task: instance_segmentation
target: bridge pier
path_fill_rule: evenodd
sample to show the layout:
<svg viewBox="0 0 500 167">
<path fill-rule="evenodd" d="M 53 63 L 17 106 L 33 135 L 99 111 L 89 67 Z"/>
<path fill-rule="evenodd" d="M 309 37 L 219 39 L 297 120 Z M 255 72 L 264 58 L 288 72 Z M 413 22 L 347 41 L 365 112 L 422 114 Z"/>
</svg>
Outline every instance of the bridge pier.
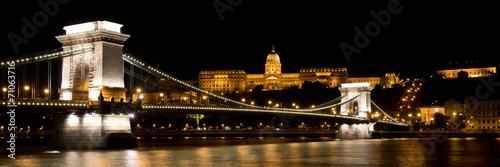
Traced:
<svg viewBox="0 0 500 167">
<path fill-rule="evenodd" d="M 339 128 L 336 138 L 343 139 L 370 139 L 374 137 L 373 132 L 374 134 L 374 125 L 377 123 L 360 123 L 358 124 L 342 124 Z"/>
<path fill-rule="evenodd" d="M 96 149 L 119 148 L 137 148 L 137 138 L 132 134 L 130 124 L 130 118 L 124 115 L 96 114 L 76 115 L 72 114 L 61 117 L 57 117 L 54 133 L 49 143 L 49 148 L 58 149 Z"/>
</svg>

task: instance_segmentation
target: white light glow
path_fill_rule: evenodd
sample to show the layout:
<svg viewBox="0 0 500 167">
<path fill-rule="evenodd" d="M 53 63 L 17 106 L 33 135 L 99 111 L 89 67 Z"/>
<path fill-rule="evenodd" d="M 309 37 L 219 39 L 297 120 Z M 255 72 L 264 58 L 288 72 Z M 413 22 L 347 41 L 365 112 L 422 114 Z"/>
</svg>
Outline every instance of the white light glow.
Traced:
<svg viewBox="0 0 500 167">
<path fill-rule="evenodd" d="M 342 89 L 343 88 L 354 87 L 370 87 L 370 83 L 364 82 L 360 83 L 345 83 L 341 84 Z"/>
<path fill-rule="evenodd" d="M 121 32 L 120 30 L 123 25 L 107 21 L 93 21 L 95 22 L 91 22 L 73 25 L 67 26 L 66 26 L 62 29 L 66 30 L 66 34 L 72 34 L 89 31 L 98 30 L 107 30 L 116 32 L 120 33 Z"/>
</svg>

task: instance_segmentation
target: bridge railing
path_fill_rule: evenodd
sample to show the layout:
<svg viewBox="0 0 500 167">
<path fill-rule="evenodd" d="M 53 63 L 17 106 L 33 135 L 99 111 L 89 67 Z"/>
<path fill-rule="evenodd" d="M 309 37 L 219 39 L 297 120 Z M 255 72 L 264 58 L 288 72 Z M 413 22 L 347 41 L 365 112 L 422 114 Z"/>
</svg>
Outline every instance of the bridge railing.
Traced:
<svg viewBox="0 0 500 167">
<path fill-rule="evenodd" d="M 22 64 L 26 64 L 54 59 L 66 57 L 91 51 L 95 50 L 94 49 L 93 47 L 89 47 L 80 49 L 73 50 L 69 50 L 63 51 L 61 47 L 61 49 L 55 49 L 36 53 L 27 55 L 21 56 L 15 59 L 10 59 L 0 60 L 0 68 L 8 67 L 8 62 L 12 62 L 16 63 L 16 65 Z"/>
<path fill-rule="evenodd" d="M 16 105 L 19 107 L 49 107 L 53 106 L 62 107 L 70 107 L 81 108 L 85 108 L 89 105 L 87 101 L 74 101 L 58 100 L 54 100 L 34 99 L 16 99 L 16 102 L 13 104 L 11 103 L 7 100 L 0 100 L 0 105 L 3 106 L 12 105 Z"/>
</svg>

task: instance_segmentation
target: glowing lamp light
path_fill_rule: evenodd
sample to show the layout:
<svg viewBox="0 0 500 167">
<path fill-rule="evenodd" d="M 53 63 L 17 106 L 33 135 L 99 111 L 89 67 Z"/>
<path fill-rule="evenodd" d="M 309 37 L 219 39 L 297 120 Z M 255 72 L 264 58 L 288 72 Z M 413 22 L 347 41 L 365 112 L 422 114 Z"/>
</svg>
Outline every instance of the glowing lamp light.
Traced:
<svg viewBox="0 0 500 167">
<path fill-rule="evenodd" d="M 165 95 L 162 93 L 159 94 L 161 98 L 162 97 Z"/>
<path fill-rule="evenodd" d="M 8 89 L 4 87 L 2 90 L 4 91 L 2 92 L 6 92 L 7 90 Z"/>
<path fill-rule="evenodd" d="M 145 97 L 143 95 L 139 95 L 139 98 L 142 99 Z"/>
<path fill-rule="evenodd" d="M 46 94 L 50 92 L 48 91 L 50 90 L 46 89 L 44 91 Z"/>
<path fill-rule="evenodd" d="M 29 90 L 29 86 L 25 86 L 24 88 L 25 90 Z"/>
<path fill-rule="evenodd" d="M 141 91 L 141 89 L 139 88 L 135 90 L 137 91 L 135 92 L 140 93 Z"/>
</svg>

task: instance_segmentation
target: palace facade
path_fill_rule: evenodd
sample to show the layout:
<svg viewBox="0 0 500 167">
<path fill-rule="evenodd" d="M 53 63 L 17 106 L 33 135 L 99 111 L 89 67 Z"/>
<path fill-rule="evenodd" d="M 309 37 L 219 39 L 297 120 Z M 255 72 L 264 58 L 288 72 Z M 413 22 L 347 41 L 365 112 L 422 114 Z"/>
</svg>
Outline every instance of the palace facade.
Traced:
<svg viewBox="0 0 500 167">
<path fill-rule="evenodd" d="M 319 81 L 319 82 L 327 85 L 331 88 L 338 87 L 342 83 L 370 82 L 372 87 L 378 84 L 381 84 L 383 79 L 389 79 L 388 83 L 398 83 L 399 79 L 396 74 L 389 73 L 384 76 L 378 77 L 358 77 L 350 79 L 346 68 L 303 68 L 297 73 L 283 73 L 281 69 L 282 65 L 280 59 L 273 46 L 270 54 L 268 54 L 265 65 L 265 70 L 264 74 L 248 74 L 243 70 L 204 70 L 199 73 L 198 83 L 200 88 L 210 92 L 219 93 L 230 93 L 251 92 L 256 86 L 261 85 L 263 86 L 263 91 L 278 90 L 286 89 L 295 86 L 302 88 L 302 84 L 306 81 L 313 82 Z"/>
</svg>

